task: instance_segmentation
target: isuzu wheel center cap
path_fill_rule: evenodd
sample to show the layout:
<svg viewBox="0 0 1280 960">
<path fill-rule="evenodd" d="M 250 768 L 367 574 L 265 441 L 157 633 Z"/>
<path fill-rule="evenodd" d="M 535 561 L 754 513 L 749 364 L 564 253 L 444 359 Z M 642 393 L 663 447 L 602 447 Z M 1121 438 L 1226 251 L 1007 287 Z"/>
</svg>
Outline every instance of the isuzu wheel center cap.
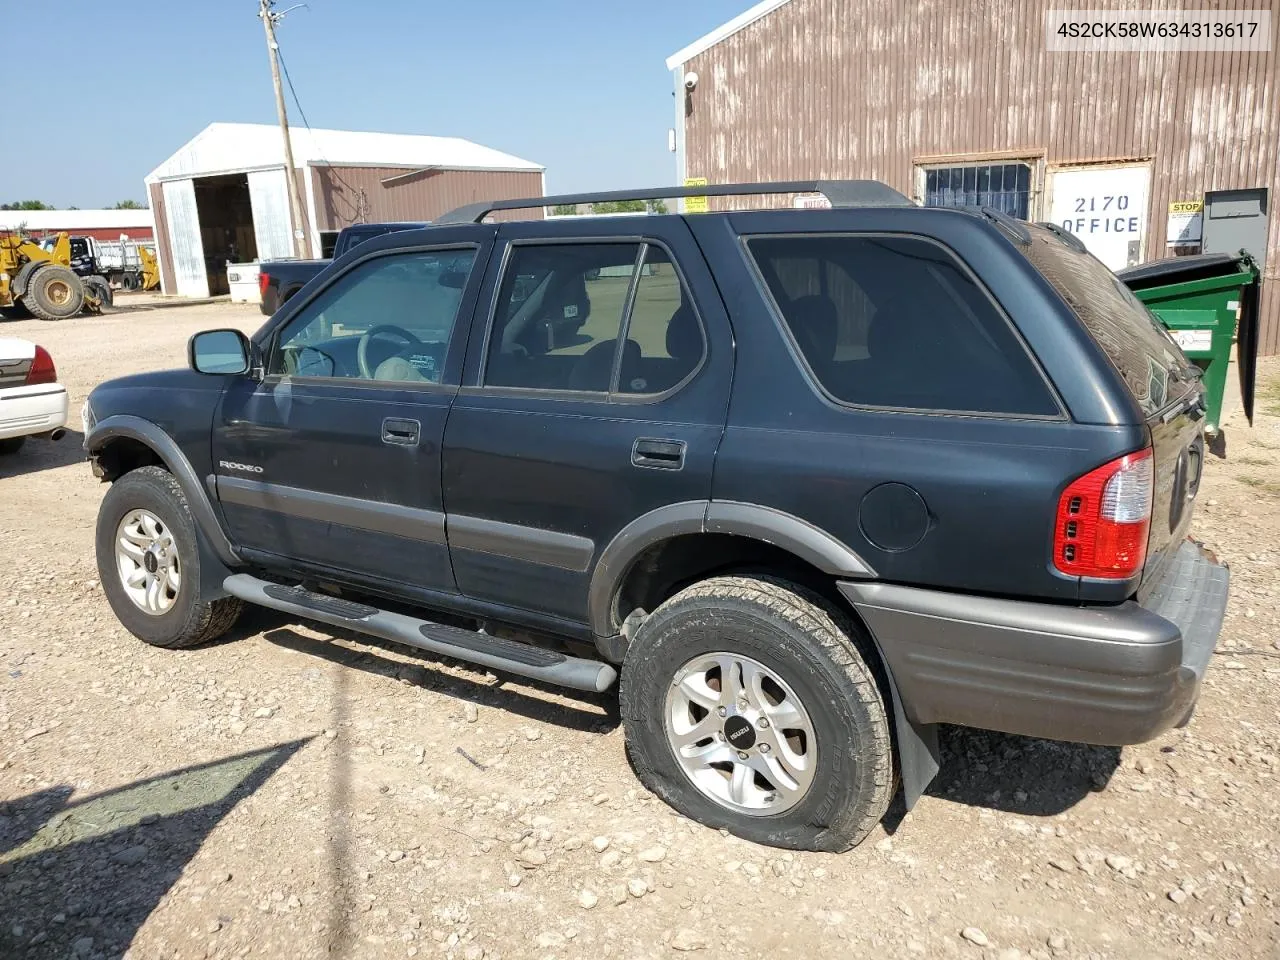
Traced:
<svg viewBox="0 0 1280 960">
<path fill-rule="evenodd" d="M 145 554 L 143 560 L 143 566 L 149 574 L 155 574 L 159 567 L 159 563 L 155 553 L 149 550 Z"/>
<path fill-rule="evenodd" d="M 755 744 L 756 736 L 751 723 L 741 716 L 732 716 L 725 721 L 724 728 L 725 737 L 732 746 L 739 750 L 748 750 Z"/>
</svg>

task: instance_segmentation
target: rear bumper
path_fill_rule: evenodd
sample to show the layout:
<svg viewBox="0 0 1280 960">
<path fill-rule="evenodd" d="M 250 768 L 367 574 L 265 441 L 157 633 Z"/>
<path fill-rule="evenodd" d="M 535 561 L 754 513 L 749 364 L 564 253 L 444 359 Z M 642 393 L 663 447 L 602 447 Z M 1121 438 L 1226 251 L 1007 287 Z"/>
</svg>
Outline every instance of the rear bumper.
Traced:
<svg viewBox="0 0 1280 960">
<path fill-rule="evenodd" d="M 68 398 L 65 389 L 57 384 L 42 384 L 29 387 L 19 387 L 0 392 L 0 440 L 44 433 L 65 426 L 68 412 Z"/>
<path fill-rule="evenodd" d="M 1060 740 L 1115 745 L 1141 743 L 1188 721 L 1220 630 L 1228 593 L 1229 571 L 1198 544 L 1185 541 L 1143 606 L 1131 601 L 1110 607 L 1073 607 L 961 595 L 865 581 L 840 582 L 839 589 L 865 619 L 886 661 L 907 717 L 917 724 L 950 723 Z"/>
</svg>

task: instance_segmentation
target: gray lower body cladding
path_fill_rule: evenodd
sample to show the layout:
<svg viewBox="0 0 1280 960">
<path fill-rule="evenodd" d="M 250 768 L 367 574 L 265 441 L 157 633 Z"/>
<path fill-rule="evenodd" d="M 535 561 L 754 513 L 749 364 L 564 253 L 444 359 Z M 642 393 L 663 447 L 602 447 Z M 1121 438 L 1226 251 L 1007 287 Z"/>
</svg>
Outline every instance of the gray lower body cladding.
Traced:
<svg viewBox="0 0 1280 960">
<path fill-rule="evenodd" d="M 864 618 L 886 661 L 908 719 L 917 724 L 948 723 L 1067 741 L 1121 746 L 1143 742 L 1189 719 L 1220 630 L 1227 599 L 1229 572 L 1197 544 L 1185 541 L 1144 604 L 1130 602 L 1108 607 L 1074 607 L 953 594 L 865 581 L 839 583 L 840 590 Z"/>
</svg>

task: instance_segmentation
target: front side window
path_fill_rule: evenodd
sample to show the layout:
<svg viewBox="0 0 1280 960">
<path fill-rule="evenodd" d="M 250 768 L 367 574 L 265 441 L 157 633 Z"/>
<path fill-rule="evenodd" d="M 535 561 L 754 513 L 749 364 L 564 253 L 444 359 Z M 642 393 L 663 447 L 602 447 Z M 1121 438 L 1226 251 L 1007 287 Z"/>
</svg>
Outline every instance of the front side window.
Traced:
<svg viewBox="0 0 1280 960">
<path fill-rule="evenodd" d="M 473 248 L 391 254 L 363 262 L 349 271 L 304 307 L 281 332 L 268 369 L 268 374 L 403 382 L 440 382 L 449 342 L 455 328 L 461 299 L 476 256 Z"/>
<path fill-rule="evenodd" d="M 499 293 L 489 343 L 484 381 L 486 386 L 562 391 L 643 395 L 660 393 L 676 385 L 699 365 L 705 346 L 701 327 L 673 264 L 661 247 L 640 243 L 517 244 L 512 249 Z"/>
<path fill-rule="evenodd" d="M 756 237 L 747 246 L 794 340 L 820 385 L 835 399 L 852 404 L 917 410 L 1035 416 L 1058 416 L 1058 406 L 1019 338 L 987 295 L 946 249 L 918 237 L 832 235 L 803 237 Z"/>
</svg>

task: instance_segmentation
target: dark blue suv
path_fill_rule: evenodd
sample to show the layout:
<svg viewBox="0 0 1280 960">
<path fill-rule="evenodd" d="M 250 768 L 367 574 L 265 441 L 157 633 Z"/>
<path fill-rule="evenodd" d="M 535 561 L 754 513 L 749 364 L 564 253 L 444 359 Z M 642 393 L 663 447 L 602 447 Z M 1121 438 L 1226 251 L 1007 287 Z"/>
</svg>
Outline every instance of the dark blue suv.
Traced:
<svg viewBox="0 0 1280 960">
<path fill-rule="evenodd" d="M 859 842 L 883 814 L 900 779 L 910 806 L 937 771 L 937 724 L 950 723 L 1097 744 L 1136 744 L 1188 720 L 1221 626 L 1228 572 L 1187 536 L 1203 460 L 1204 396 L 1194 366 L 1126 286 L 1070 236 L 995 212 L 921 208 L 878 182 L 853 181 L 696 188 L 707 195 L 824 193 L 832 208 L 488 222 L 491 211 L 618 198 L 614 195 L 503 201 L 461 209 L 424 228 L 371 239 L 326 268 L 254 335 L 212 330 L 191 339 L 190 368 L 105 382 L 86 403 L 86 447 L 108 490 L 97 527 L 103 588 L 122 623 L 145 642 L 175 648 L 204 642 L 228 630 L 246 601 L 561 687 L 603 692 L 618 680 L 629 750 L 644 784 L 688 816 L 779 847 L 843 850 Z M 679 188 L 621 196 L 685 195 Z"/>
</svg>

